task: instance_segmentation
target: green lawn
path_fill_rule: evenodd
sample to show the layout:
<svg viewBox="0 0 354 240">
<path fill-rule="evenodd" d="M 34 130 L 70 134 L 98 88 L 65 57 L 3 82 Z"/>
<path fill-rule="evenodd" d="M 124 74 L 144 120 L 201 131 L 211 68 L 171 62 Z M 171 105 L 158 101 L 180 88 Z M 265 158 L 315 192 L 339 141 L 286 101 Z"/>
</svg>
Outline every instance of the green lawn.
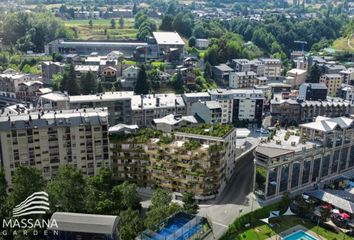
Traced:
<svg viewBox="0 0 354 240">
<path fill-rule="evenodd" d="M 348 39 L 346 38 L 339 38 L 334 41 L 332 46 L 335 50 L 340 51 L 345 51 L 354 52 L 354 50 L 349 47 L 348 44 Z M 354 42 L 352 38 L 350 42 L 353 47 L 354 43 Z"/>
<path fill-rule="evenodd" d="M 260 221 L 253 223 L 253 228 L 247 230 L 240 234 L 235 238 L 226 238 L 229 239 L 250 239 L 263 240 L 280 233 L 288 229 L 297 225 L 301 225 L 329 240 L 342 239 L 346 238 L 347 239 L 351 239 L 343 233 L 338 233 L 332 232 L 322 227 L 318 227 L 311 222 L 294 216 L 282 216 L 284 217 L 275 218 L 270 220 L 270 223 L 276 223 L 280 226 L 273 228 L 271 228 L 266 224 Z"/>
</svg>

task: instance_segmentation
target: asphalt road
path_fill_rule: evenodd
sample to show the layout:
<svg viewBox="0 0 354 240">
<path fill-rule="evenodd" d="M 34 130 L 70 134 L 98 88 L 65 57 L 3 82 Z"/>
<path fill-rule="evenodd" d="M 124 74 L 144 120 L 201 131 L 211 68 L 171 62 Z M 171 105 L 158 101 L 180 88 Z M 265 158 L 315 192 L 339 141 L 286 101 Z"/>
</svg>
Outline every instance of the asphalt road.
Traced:
<svg viewBox="0 0 354 240">
<path fill-rule="evenodd" d="M 241 215 L 251 211 L 259 206 L 255 201 L 252 193 L 253 185 L 253 178 L 254 166 L 252 152 L 239 161 L 236 166 L 236 171 L 220 196 L 216 201 L 207 205 L 200 205 L 199 215 L 206 217 L 209 221 L 213 223 L 213 233 L 206 239 L 218 239 L 227 231 L 228 227 L 235 219 Z"/>
</svg>

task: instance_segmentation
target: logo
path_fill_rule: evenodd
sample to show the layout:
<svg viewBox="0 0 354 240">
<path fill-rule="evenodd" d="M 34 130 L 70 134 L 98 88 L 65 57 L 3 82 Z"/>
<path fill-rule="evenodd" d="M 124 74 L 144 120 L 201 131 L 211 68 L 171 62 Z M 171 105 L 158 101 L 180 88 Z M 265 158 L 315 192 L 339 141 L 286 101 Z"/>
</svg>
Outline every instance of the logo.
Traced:
<svg viewBox="0 0 354 240">
<path fill-rule="evenodd" d="M 18 217 L 36 214 L 45 214 L 49 209 L 49 203 L 48 194 L 45 192 L 35 192 L 14 208 L 12 212 L 13 213 L 13 217 Z"/>
<path fill-rule="evenodd" d="M 13 208 L 12 213 L 12 218 L 8 219 L 3 219 L 2 226 L 5 229 L 11 229 L 10 231 L 6 230 L 0 233 L 0 235 L 6 236 L 10 234 L 15 235 L 19 234 L 18 230 L 22 230 L 21 233 L 26 236 L 30 233 L 35 236 L 40 234 L 37 229 L 48 229 L 49 228 L 54 229 L 59 228 L 55 219 L 43 219 L 42 217 L 36 218 L 31 218 L 30 215 L 39 215 L 46 214 L 49 210 L 49 203 L 48 194 L 45 192 L 35 192 L 28 197 L 22 202 Z M 58 235 L 58 231 L 53 230 L 53 235 Z M 42 235 L 46 235 L 48 234 L 47 230 L 43 231 Z M 33 231 L 27 231 L 31 229 Z"/>
</svg>

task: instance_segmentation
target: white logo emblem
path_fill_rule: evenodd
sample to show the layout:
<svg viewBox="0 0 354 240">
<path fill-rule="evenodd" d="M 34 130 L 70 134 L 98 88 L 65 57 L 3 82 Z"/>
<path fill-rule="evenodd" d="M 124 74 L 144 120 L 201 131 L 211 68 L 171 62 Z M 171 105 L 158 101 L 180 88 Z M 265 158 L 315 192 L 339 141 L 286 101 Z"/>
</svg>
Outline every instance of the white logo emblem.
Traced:
<svg viewBox="0 0 354 240">
<path fill-rule="evenodd" d="M 45 192 L 35 192 L 24 200 L 24 201 L 17 205 L 13 210 L 13 217 L 18 217 L 30 215 L 35 214 L 45 214 L 49 209 L 49 205 L 48 194 Z"/>
</svg>

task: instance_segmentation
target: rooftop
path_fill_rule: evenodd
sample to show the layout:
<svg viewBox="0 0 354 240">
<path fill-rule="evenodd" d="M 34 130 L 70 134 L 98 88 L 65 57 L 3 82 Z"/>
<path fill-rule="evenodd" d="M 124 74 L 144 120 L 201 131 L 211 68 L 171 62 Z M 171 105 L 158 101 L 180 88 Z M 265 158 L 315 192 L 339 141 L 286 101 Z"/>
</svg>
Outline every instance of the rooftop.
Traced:
<svg viewBox="0 0 354 240">
<path fill-rule="evenodd" d="M 133 95 L 131 98 L 131 106 L 132 110 L 138 110 L 142 108 L 146 109 L 163 108 L 181 106 L 185 106 L 185 104 L 181 95 L 177 95 L 172 93 L 167 93 L 169 94 L 150 94 L 141 96 L 139 95 Z"/>
<path fill-rule="evenodd" d="M 119 216 L 102 215 L 86 214 L 76 213 L 60 212 L 56 212 L 52 215 L 52 219 L 55 219 L 57 223 L 57 227 L 49 228 L 50 230 L 57 231 L 78 232 L 91 233 L 106 234 L 110 235 L 115 234 L 116 229 L 119 222 Z"/>
<path fill-rule="evenodd" d="M 223 72 L 229 72 L 233 71 L 233 69 L 227 65 L 225 64 L 220 64 L 213 67 Z"/>
<path fill-rule="evenodd" d="M 224 124 L 213 124 L 215 125 L 207 124 L 201 124 L 196 126 L 190 127 L 183 127 L 178 130 L 180 132 L 192 134 L 209 136 L 218 137 L 223 137 L 229 133 L 230 131 L 234 129 L 232 125 Z"/>
<path fill-rule="evenodd" d="M 192 123 L 198 123 L 198 122 L 194 116 L 178 116 L 171 114 L 168 115 L 162 118 L 156 119 L 153 120 L 155 124 L 162 123 L 170 125 L 174 125 L 179 123 L 183 121 L 189 122 Z"/>
<path fill-rule="evenodd" d="M 185 43 L 177 32 L 153 32 L 153 35 L 156 41 L 159 45 L 184 45 Z"/>
<path fill-rule="evenodd" d="M 91 102 L 109 101 L 120 100 L 127 100 L 133 97 L 134 96 L 134 92 L 130 91 L 119 91 L 115 92 L 107 92 L 100 94 L 82 95 L 70 96 L 69 99 L 70 103 L 74 103 Z"/>
<path fill-rule="evenodd" d="M 99 70 L 99 66 L 97 65 L 75 65 L 75 71 L 88 71 L 97 72 Z"/>
<path fill-rule="evenodd" d="M 304 128 L 314 129 L 315 130 L 323 132 L 330 132 L 334 130 L 338 127 L 341 129 L 345 129 L 349 128 L 353 126 L 354 120 L 349 118 L 343 117 L 331 118 L 321 117 L 317 117 L 315 121 L 313 122 L 303 124 L 299 125 Z"/>
<path fill-rule="evenodd" d="M 307 71 L 302 69 L 297 69 L 296 68 L 289 70 L 288 73 L 300 75 L 307 73 Z"/>
<path fill-rule="evenodd" d="M 18 114 L 4 114 L 0 115 L 0 131 L 8 131 L 12 129 L 26 129 L 29 127 L 38 128 L 48 126 L 68 126 L 86 124 L 90 124 L 99 125 L 102 123 L 107 123 L 107 117 L 108 115 L 107 108 L 98 108 L 94 109 L 85 109 L 73 110 L 51 111 L 37 111 Z"/>
</svg>

